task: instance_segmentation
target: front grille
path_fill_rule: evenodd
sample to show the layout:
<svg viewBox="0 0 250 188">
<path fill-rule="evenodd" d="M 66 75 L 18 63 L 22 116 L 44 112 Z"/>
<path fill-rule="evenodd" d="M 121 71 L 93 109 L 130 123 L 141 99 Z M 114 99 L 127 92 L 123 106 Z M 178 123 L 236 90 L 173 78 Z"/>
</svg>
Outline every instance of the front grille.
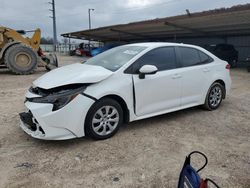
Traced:
<svg viewBox="0 0 250 188">
<path fill-rule="evenodd" d="M 45 96 L 49 94 L 47 90 L 37 87 L 30 87 L 29 90 L 31 93 L 42 96 Z"/>
<path fill-rule="evenodd" d="M 36 131 L 37 129 L 37 125 L 34 123 L 33 118 L 34 120 L 32 113 L 30 112 L 23 112 L 19 114 L 21 120 L 26 124 L 27 128 L 28 128 L 33 131 Z"/>
<path fill-rule="evenodd" d="M 19 114 L 20 116 L 21 121 L 22 121 L 21 125 L 20 125 L 25 132 L 35 137 L 43 137 L 45 136 L 45 132 L 41 126 L 40 126 L 38 122 L 35 118 L 30 111 L 28 112 L 24 112 Z"/>
<path fill-rule="evenodd" d="M 31 93 L 42 96 L 43 97 L 53 94 L 67 91 L 67 90 L 71 91 L 70 90 L 80 89 L 84 90 L 89 84 L 68 84 L 70 85 L 65 85 L 52 88 L 48 89 L 45 89 L 37 87 L 30 87 L 29 90 Z"/>
<path fill-rule="evenodd" d="M 25 102 L 30 101 L 28 102 L 33 102 L 33 99 L 35 98 L 27 98 L 26 96 L 25 101 Z"/>
</svg>

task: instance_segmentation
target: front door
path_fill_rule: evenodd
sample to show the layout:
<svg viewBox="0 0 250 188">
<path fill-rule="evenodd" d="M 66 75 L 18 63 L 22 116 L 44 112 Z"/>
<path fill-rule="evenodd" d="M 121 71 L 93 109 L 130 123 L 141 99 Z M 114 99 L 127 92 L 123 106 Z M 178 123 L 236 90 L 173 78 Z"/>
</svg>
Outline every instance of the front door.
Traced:
<svg viewBox="0 0 250 188">
<path fill-rule="evenodd" d="M 151 75 L 146 75 L 144 79 L 139 78 L 138 74 L 133 74 L 133 79 L 135 94 L 135 112 L 137 116 L 142 116 L 156 113 L 155 114 L 172 109 L 176 108 L 180 106 L 180 98 L 181 94 L 180 92 L 181 76 L 179 73 L 179 69 L 177 69 L 177 64 L 175 51 L 175 47 L 161 47 L 150 51 L 140 58 L 134 63 L 137 68 L 137 72 L 142 65 L 155 65 L 158 69 L 158 73 Z"/>
</svg>

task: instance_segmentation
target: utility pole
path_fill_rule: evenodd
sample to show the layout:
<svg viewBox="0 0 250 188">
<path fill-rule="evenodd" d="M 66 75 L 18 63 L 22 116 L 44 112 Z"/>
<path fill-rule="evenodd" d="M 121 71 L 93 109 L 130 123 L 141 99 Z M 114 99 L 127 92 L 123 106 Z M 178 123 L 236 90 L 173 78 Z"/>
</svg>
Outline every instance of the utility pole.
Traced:
<svg viewBox="0 0 250 188">
<path fill-rule="evenodd" d="M 56 12 L 55 7 L 55 0 L 51 0 L 53 1 L 48 3 L 52 5 L 52 9 L 49 10 L 52 12 L 52 16 L 50 16 L 53 20 L 53 44 L 54 52 L 56 51 L 57 41 L 57 36 L 56 21 L 56 17 L 55 10 Z"/>
<path fill-rule="evenodd" d="M 89 7 L 88 11 L 89 23 L 89 31 L 91 28 L 91 16 L 90 12 L 95 10 L 92 8 L 90 9 Z M 89 52 L 90 50 L 90 38 L 89 40 Z"/>
<path fill-rule="evenodd" d="M 91 28 L 91 18 L 90 11 L 94 11 L 94 9 L 90 9 L 89 7 L 88 11 L 89 21 L 89 31 Z"/>
</svg>

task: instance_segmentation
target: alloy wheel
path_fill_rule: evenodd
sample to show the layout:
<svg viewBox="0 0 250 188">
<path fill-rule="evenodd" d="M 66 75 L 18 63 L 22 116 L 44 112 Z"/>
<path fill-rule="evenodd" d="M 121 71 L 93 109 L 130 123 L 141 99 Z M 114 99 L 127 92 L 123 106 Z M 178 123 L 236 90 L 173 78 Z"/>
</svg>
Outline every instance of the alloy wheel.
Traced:
<svg viewBox="0 0 250 188">
<path fill-rule="evenodd" d="M 92 122 L 92 126 L 93 130 L 97 135 L 104 136 L 111 134 L 116 128 L 119 122 L 119 115 L 118 111 L 115 107 L 111 106 L 104 106 L 97 110 L 93 117 Z"/>
<path fill-rule="evenodd" d="M 209 101 L 210 105 L 214 108 L 218 106 L 220 103 L 222 99 L 222 89 L 218 86 L 214 86 L 216 87 L 213 87 L 210 93 L 209 97 Z"/>
</svg>

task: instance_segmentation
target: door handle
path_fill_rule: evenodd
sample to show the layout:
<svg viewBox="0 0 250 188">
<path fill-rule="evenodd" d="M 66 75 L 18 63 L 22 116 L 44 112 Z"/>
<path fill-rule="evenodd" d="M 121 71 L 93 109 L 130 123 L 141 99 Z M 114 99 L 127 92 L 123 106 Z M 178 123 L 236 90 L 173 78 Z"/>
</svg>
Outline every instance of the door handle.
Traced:
<svg viewBox="0 0 250 188">
<path fill-rule="evenodd" d="M 179 74 L 174 74 L 172 77 L 172 79 L 177 79 L 183 77 Z"/>
<path fill-rule="evenodd" d="M 209 72 L 211 70 L 209 68 L 205 68 L 204 67 L 203 72 Z"/>
</svg>

